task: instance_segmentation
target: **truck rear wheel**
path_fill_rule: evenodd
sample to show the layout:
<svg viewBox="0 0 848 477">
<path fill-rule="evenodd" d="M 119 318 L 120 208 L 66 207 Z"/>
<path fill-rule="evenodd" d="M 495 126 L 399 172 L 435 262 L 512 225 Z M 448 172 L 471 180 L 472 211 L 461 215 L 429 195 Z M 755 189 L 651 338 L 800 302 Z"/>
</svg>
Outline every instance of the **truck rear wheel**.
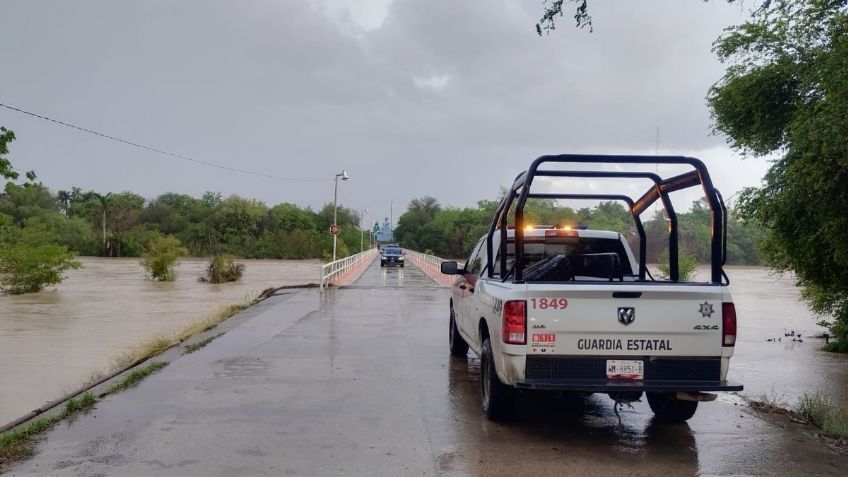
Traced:
<svg viewBox="0 0 848 477">
<path fill-rule="evenodd" d="M 455 320 L 455 313 L 453 308 L 451 305 L 450 312 L 450 320 L 449 339 L 450 355 L 457 357 L 466 357 L 469 347 L 467 343 L 459 333 Z"/>
<path fill-rule="evenodd" d="M 481 374 L 481 399 L 483 411 L 489 419 L 496 420 L 500 420 L 508 417 L 512 410 L 513 406 L 513 390 L 501 382 L 496 371 L 490 339 L 486 337 L 482 344 L 480 372 Z"/>
<path fill-rule="evenodd" d="M 683 422 L 694 416 L 698 406 L 698 401 L 680 400 L 676 398 L 675 393 L 651 393 L 647 393 L 648 402 L 657 419 L 663 422 Z"/>
</svg>

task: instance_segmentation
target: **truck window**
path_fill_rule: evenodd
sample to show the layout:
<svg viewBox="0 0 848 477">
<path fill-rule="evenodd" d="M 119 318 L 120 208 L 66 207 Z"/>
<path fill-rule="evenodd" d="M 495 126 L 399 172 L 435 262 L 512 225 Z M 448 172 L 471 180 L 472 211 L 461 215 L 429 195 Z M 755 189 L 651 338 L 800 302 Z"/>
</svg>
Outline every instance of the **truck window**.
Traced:
<svg viewBox="0 0 848 477">
<path fill-rule="evenodd" d="M 465 269 L 471 274 L 479 275 L 481 267 L 482 261 L 481 250 L 483 245 L 486 241 L 485 238 L 480 240 L 477 244 L 466 262 Z"/>
<path fill-rule="evenodd" d="M 524 274 L 527 281 L 606 280 L 634 275 L 623 245 L 619 239 L 582 237 L 578 239 L 570 237 L 525 238 L 524 251 Z M 512 269 L 514 262 L 514 241 L 510 238 L 507 244 L 507 270 Z M 495 276 L 500 276 L 500 260 L 496 257 L 493 270 Z"/>
</svg>

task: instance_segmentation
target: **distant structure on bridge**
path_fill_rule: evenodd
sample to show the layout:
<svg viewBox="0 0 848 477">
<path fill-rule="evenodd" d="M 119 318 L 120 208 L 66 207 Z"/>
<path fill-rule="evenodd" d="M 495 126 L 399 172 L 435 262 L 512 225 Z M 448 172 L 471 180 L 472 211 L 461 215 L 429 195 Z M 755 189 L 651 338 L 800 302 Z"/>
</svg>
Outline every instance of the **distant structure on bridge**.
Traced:
<svg viewBox="0 0 848 477">
<path fill-rule="evenodd" d="M 393 242 L 394 240 L 392 227 L 390 221 L 386 217 L 382 225 L 375 221 L 373 231 L 377 241 L 381 243 Z"/>
</svg>

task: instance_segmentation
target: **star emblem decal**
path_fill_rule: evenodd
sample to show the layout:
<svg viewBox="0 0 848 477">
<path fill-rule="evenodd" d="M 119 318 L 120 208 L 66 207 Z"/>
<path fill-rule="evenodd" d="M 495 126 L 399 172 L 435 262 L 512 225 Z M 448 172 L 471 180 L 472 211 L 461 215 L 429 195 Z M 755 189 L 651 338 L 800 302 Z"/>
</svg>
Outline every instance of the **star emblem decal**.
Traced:
<svg viewBox="0 0 848 477">
<path fill-rule="evenodd" d="M 703 318 L 711 318 L 711 317 L 714 312 L 714 310 L 713 305 L 705 301 L 704 303 L 699 305 L 700 306 L 699 311 L 702 315 Z"/>
</svg>

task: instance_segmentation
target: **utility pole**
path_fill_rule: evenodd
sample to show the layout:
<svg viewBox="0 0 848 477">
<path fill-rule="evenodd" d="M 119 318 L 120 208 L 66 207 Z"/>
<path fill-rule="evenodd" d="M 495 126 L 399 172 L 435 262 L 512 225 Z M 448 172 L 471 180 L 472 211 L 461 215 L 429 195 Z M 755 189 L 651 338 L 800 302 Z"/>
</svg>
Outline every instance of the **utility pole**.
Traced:
<svg viewBox="0 0 848 477">
<path fill-rule="evenodd" d="M 338 179 L 341 177 L 343 181 L 350 179 L 345 169 L 342 172 L 335 175 L 334 200 L 334 208 L 333 225 L 337 227 L 337 208 L 338 186 Z M 338 234 L 334 232 L 333 237 L 333 257 L 332 262 L 336 261 L 337 249 L 337 242 Z"/>
<path fill-rule="evenodd" d="M 364 216 L 368 213 L 368 209 L 366 208 L 361 212 L 360 225 L 361 235 L 360 252 L 361 254 L 364 250 L 364 227 L 363 229 Z"/>
</svg>

